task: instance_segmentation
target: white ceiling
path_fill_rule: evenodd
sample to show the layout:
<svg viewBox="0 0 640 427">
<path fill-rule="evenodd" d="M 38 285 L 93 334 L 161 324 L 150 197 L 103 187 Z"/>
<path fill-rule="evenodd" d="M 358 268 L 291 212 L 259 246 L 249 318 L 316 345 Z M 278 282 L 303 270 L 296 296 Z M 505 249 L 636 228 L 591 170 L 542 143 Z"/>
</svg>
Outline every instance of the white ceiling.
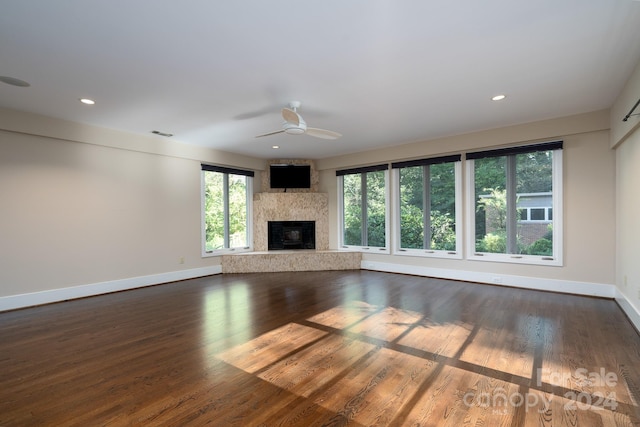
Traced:
<svg viewBox="0 0 640 427">
<path fill-rule="evenodd" d="M 25 89 L 0 83 L 0 106 L 105 127 L 149 135 L 152 129 L 174 134 L 173 140 L 264 158 L 322 158 L 397 144 L 610 108 L 640 58 L 640 1 L 628 0 L 324 0 L 309 1 L 221 0 L 1 0 L 0 5 L 0 74 L 28 81 L 32 85 Z M 302 102 L 301 114 L 310 126 L 341 132 L 345 136 L 333 142 L 308 136 L 280 135 L 255 139 L 255 135 L 281 129 L 280 109 L 294 99 Z M 87 107 L 77 101 L 82 97 L 94 98 L 97 105 Z M 506 93 L 506 100 L 492 103 L 491 96 Z"/>
</svg>

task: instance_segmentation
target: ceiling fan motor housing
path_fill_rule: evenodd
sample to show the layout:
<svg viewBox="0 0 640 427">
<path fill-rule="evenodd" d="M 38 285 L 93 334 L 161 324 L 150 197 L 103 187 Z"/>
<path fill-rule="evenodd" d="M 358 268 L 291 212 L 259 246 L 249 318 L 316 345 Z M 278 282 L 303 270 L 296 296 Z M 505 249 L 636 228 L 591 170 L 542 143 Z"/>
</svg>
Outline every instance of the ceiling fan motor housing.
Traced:
<svg viewBox="0 0 640 427">
<path fill-rule="evenodd" d="M 284 121 L 282 129 L 286 132 L 285 133 L 292 135 L 299 135 L 305 133 L 307 127 L 305 122 L 303 121 L 305 120 L 300 119 L 300 123 L 296 125 L 296 124 Z"/>
</svg>

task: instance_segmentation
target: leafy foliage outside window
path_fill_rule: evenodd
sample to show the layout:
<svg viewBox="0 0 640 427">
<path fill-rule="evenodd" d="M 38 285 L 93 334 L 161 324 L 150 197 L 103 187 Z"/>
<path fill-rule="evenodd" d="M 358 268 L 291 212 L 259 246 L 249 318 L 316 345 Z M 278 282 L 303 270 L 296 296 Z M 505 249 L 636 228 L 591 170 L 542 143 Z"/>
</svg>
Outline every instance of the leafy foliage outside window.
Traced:
<svg viewBox="0 0 640 427">
<path fill-rule="evenodd" d="M 203 171 L 205 188 L 204 207 L 205 235 L 205 251 L 209 252 L 217 250 L 249 246 L 248 241 L 248 214 L 247 210 L 248 184 L 250 177 L 219 172 Z"/>
<path fill-rule="evenodd" d="M 455 207 L 455 164 L 451 162 L 438 164 L 413 166 L 400 168 L 399 173 L 400 199 L 400 247 L 407 249 L 426 249 L 456 251 Z"/>
<path fill-rule="evenodd" d="M 520 254 L 547 256 L 553 255 L 553 221 L 549 221 L 548 225 L 528 224 L 523 220 L 518 205 L 519 194 L 552 193 L 553 163 L 553 150 L 547 150 L 504 156 L 483 158 L 474 160 L 474 168 L 476 200 L 476 252 Z M 515 194 L 510 194 L 507 188 L 515 189 Z M 508 231 L 510 222 L 513 222 L 512 232 Z M 530 235 L 538 236 L 532 242 Z M 532 231 L 533 226 L 539 229 Z M 509 215 L 510 209 L 513 215 Z"/>
<path fill-rule="evenodd" d="M 344 233 L 343 237 L 345 245 L 362 245 L 362 196 L 361 179 L 360 174 L 351 174 L 343 176 L 343 195 L 344 207 L 343 209 Z"/>
<path fill-rule="evenodd" d="M 386 247 L 386 171 L 381 171 L 365 172 L 342 175 L 343 185 L 343 244 L 351 246 Z"/>
</svg>

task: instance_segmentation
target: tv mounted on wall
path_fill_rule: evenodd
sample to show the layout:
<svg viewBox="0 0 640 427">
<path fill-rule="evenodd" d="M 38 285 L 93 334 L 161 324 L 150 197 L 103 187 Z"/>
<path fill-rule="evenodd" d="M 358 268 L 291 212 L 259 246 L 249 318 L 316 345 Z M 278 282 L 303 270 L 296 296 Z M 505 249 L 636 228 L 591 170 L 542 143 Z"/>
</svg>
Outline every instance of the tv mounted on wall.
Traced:
<svg viewBox="0 0 640 427">
<path fill-rule="evenodd" d="M 275 164 L 270 164 L 270 187 L 275 189 L 278 188 L 288 189 L 299 188 L 311 188 L 311 169 L 310 165 Z"/>
</svg>

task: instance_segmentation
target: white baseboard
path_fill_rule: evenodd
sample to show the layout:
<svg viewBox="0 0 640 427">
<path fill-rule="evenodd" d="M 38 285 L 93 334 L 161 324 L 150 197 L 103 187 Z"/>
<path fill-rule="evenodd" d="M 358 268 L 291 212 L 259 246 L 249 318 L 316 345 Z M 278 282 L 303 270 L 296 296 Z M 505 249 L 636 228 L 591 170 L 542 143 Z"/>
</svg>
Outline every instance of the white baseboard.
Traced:
<svg viewBox="0 0 640 427">
<path fill-rule="evenodd" d="M 588 296 L 594 296 L 615 299 L 639 332 L 640 330 L 640 310 L 636 307 L 613 285 L 538 278 L 520 276 L 435 268 L 369 261 L 362 261 L 361 268 L 367 270 L 387 272 L 491 284 L 538 290 L 560 292 Z M 0 312 L 10 310 L 68 300 L 149 286 L 176 281 L 218 274 L 223 273 L 220 265 L 212 266 L 130 278 L 38 292 L 0 297 Z"/>
<path fill-rule="evenodd" d="M 640 333 L 640 309 L 630 302 L 625 295 L 623 295 L 616 287 L 616 294 L 615 298 L 617 302 L 622 309 L 628 317 L 639 333 Z"/>
<path fill-rule="evenodd" d="M 220 265 L 191 269 L 116 280 L 37 292 L 0 297 L 0 312 L 3 311 L 86 297 L 166 283 L 217 274 L 221 274 L 222 270 Z"/>
<path fill-rule="evenodd" d="M 369 261 L 362 261 L 361 269 L 387 272 L 465 281 L 507 286 L 537 290 L 559 292 L 585 296 L 592 296 L 615 299 L 618 304 L 628 317 L 636 329 L 640 332 L 640 310 L 631 303 L 618 289 L 615 285 L 548 279 L 543 279 L 531 277 L 468 271 L 454 270 Z"/>
<path fill-rule="evenodd" d="M 423 276 L 498 285 L 537 290 L 559 292 L 579 295 L 609 298 L 615 298 L 617 289 L 611 284 L 605 284 L 549 279 L 544 279 L 533 277 L 499 274 L 471 271 L 455 270 L 389 263 L 362 260 L 361 269 Z"/>
</svg>

